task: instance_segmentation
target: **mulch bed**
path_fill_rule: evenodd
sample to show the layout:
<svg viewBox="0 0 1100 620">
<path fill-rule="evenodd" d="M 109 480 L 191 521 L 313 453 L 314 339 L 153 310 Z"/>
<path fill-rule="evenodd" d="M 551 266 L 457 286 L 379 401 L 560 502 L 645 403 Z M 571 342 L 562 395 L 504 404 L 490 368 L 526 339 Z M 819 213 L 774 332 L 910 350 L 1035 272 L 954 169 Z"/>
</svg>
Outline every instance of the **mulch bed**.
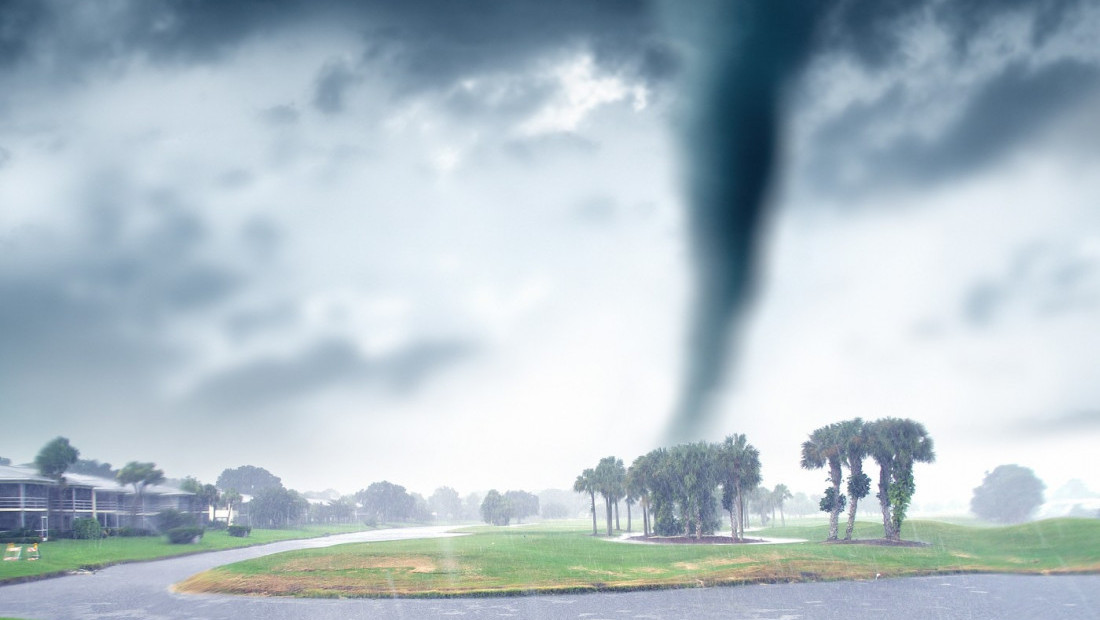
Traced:
<svg viewBox="0 0 1100 620">
<path fill-rule="evenodd" d="M 635 536 L 628 540 L 656 544 L 743 544 L 765 542 L 761 539 L 734 539 L 724 536 L 704 536 L 700 538 L 696 538 L 684 536 L 673 536 L 669 537 L 653 536 L 648 537 L 642 536 Z"/>
<path fill-rule="evenodd" d="M 822 541 L 826 544 L 870 545 L 871 546 L 908 547 L 926 547 L 931 546 L 930 543 L 904 540 L 874 539 L 855 539 L 853 540 Z"/>
</svg>

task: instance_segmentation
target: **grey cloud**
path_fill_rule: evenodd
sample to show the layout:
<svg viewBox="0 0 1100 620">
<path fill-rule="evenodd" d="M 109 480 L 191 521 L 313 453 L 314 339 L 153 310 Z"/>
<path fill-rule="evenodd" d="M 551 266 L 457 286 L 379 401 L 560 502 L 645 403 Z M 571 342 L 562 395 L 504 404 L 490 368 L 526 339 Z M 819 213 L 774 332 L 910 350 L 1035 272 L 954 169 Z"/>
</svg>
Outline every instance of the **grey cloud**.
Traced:
<svg viewBox="0 0 1100 620">
<path fill-rule="evenodd" d="M 905 117 L 923 109 L 914 95 L 898 84 L 873 101 L 857 101 L 820 128 L 814 136 L 813 153 L 807 165 L 807 173 L 818 189 L 842 194 L 867 190 L 886 184 L 918 184 L 925 186 L 967 176 L 1030 144 L 1032 139 L 1058 118 L 1059 114 L 1100 91 L 1100 67 L 1075 60 L 1064 59 L 1044 66 L 1032 67 L 1022 62 L 1010 63 L 978 86 L 955 119 L 944 125 L 930 138 L 904 133 L 886 144 L 872 146 L 871 135 L 877 130 L 906 125 Z M 865 174 L 854 180 L 846 178 L 842 172 L 844 166 L 856 162 L 865 169 Z"/>
<path fill-rule="evenodd" d="M 297 123 L 300 117 L 300 113 L 294 105 L 276 105 L 262 111 L 260 115 L 263 120 L 269 124 L 278 126 L 283 125 L 291 125 Z"/>
<path fill-rule="evenodd" d="M 980 327 L 995 323 L 1009 308 L 1020 308 L 1038 318 L 1047 318 L 1072 310 L 1094 308 L 1100 301 L 1100 266 L 1096 260 L 1075 254 L 1069 249 L 1055 245 L 1035 244 L 1022 249 L 1013 258 L 1004 274 L 995 278 L 988 278 L 976 283 L 965 293 L 961 308 L 962 319 L 971 326 Z"/>
<path fill-rule="evenodd" d="M 315 344 L 297 356 L 287 359 L 261 359 L 214 376 L 198 386 L 189 397 L 190 404 L 212 411 L 232 410 L 244 413 L 260 411 L 264 408 L 310 396 L 332 387 L 356 387 L 379 384 L 397 393 L 407 393 L 415 390 L 432 375 L 472 354 L 475 349 L 469 343 L 446 341 L 418 343 L 385 356 L 365 357 L 352 344 L 342 341 L 330 340 Z"/>
<path fill-rule="evenodd" d="M 1063 413 L 1050 417 L 1039 417 L 1020 421 L 1007 427 L 1006 431 L 1010 434 L 1024 436 L 1038 436 L 1061 435 L 1077 433 L 1088 433 L 1100 430 L 1100 411 L 1094 410 L 1080 410 Z"/>
<path fill-rule="evenodd" d="M 10 151 L 0 146 L 0 169 L 4 168 L 7 164 L 12 158 Z"/>
<path fill-rule="evenodd" d="M 937 140 L 928 142 L 909 138 L 880 154 L 892 158 L 895 175 L 909 174 L 921 181 L 931 181 L 963 175 L 992 161 L 1027 141 L 1062 111 L 1096 91 L 1100 81 L 1100 67 L 1071 60 L 1063 60 L 1047 66 L 1033 69 L 1016 62 L 988 81 L 972 99 L 955 122 L 944 128 Z"/>
<path fill-rule="evenodd" d="M 320 70 L 317 80 L 313 101 L 314 106 L 323 113 L 333 115 L 343 111 L 345 94 L 348 88 L 360 80 L 359 76 L 348 67 L 347 63 L 342 60 L 335 60 L 328 63 Z"/>
<path fill-rule="evenodd" d="M 963 306 L 963 316 L 971 325 L 982 326 L 991 323 L 996 317 L 1002 305 L 1008 301 L 1006 291 L 1000 286 L 991 282 L 980 282 L 972 287 L 966 295 Z"/>
<path fill-rule="evenodd" d="M 237 312 L 230 316 L 225 323 L 225 328 L 228 335 L 236 340 L 245 340 L 256 336 L 283 329 L 296 324 L 300 318 L 300 314 L 295 306 L 288 302 L 272 304 L 266 307 Z"/>
<path fill-rule="evenodd" d="M 559 157 L 571 157 L 583 156 L 594 152 L 600 148 L 598 143 L 573 133 L 553 133 L 527 138 L 519 138 L 508 141 L 502 147 L 505 155 L 520 163 L 528 165 L 541 163 L 548 159 Z"/>
</svg>

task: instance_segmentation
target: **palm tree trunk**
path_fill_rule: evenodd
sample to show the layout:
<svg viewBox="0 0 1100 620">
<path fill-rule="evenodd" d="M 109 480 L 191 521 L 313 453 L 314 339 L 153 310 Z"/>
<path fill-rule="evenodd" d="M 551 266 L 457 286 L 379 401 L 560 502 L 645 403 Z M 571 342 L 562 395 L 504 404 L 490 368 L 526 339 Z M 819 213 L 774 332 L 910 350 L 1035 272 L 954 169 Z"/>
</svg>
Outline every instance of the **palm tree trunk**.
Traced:
<svg viewBox="0 0 1100 620">
<path fill-rule="evenodd" d="M 734 506 L 731 504 L 729 511 L 729 515 L 731 526 L 731 539 L 735 541 L 738 539 L 738 533 L 736 521 L 734 515 Z"/>
<path fill-rule="evenodd" d="M 889 485 L 890 469 L 885 465 L 880 465 L 879 484 L 878 499 L 879 497 L 882 512 L 884 529 L 884 538 L 893 540 L 894 536 L 892 525 L 892 516 L 890 512 L 889 497 Z"/>
<path fill-rule="evenodd" d="M 621 531 L 620 523 L 619 518 L 619 502 L 617 499 L 614 503 L 614 511 L 615 531 Z"/>
<path fill-rule="evenodd" d="M 842 475 L 839 459 L 830 460 L 830 476 L 834 493 L 834 501 L 829 513 L 829 532 L 827 540 L 835 541 L 838 537 L 838 521 L 840 509 L 840 487 Z"/>
<path fill-rule="evenodd" d="M 605 496 L 606 514 L 606 518 L 607 536 L 610 537 L 613 535 L 612 528 L 612 504 L 611 500 L 609 496 Z"/>
<path fill-rule="evenodd" d="M 593 537 L 598 535 L 596 514 L 595 509 L 595 503 L 594 499 L 595 493 L 594 491 L 590 491 L 591 503 L 591 509 L 593 529 Z"/>
<path fill-rule="evenodd" d="M 845 540 L 851 540 L 853 532 L 859 498 L 853 493 L 849 493 L 849 509 L 848 520 L 846 529 Z M 851 457 L 850 462 L 850 481 L 861 479 L 863 477 L 862 466 L 862 461 Z"/>
<path fill-rule="evenodd" d="M 629 502 L 625 505 L 627 506 L 628 520 L 628 525 L 627 532 L 632 532 L 632 520 L 631 509 L 631 505 Z"/>
</svg>

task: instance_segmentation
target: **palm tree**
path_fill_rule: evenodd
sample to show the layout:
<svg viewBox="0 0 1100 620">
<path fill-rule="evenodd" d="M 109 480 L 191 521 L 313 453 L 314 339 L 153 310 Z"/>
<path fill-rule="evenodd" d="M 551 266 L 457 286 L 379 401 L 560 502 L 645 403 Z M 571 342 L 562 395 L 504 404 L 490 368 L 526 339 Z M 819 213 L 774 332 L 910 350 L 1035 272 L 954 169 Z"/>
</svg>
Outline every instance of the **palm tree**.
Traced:
<svg viewBox="0 0 1100 620">
<path fill-rule="evenodd" d="M 840 491 L 842 472 L 843 443 L 841 437 L 839 424 L 831 424 L 814 430 L 807 441 L 802 444 L 801 467 L 808 470 L 819 469 L 828 465 L 830 485 L 827 489 L 820 508 L 829 512 L 829 534 L 827 540 L 836 540 L 838 536 L 838 516 L 845 506 L 845 497 Z"/>
<path fill-rule="evenodd" d="M 595 473 L 593 469 L 587 468 L 576 478 L 573 488 L 574 491 L 580 493 L 589 493 L 591 501 L 591 510 L 593 526 L 593 536 L 597 535 L 595 504 L 594 500 L 596 491 L 595 480 Z"/>
<path fill-rule="evenodd" d="M 129 463 L 120 470 L 116 476 L 119 483 L 124 485 L 128 484 L 133 486 L 136 496 L 132 509 L 134 525 L 136 527 L 136 518 L 138 503 L 141 503 L 143 517 L 142 522 L 142 528 L 145 524 L 144 490 L 147 486 L 159 484 L 165 480 L 164 472 L 156 468 L 155 463 L 134 461 Z"/>
<path fill-rule="evenodd" d="M 731 538 L 736 539 L 744 539 L 745 515 L 745 493 L 759 484 L 761 479 L 759 451 L 748 442 L 745 434 L 734 434 L 726 437 L 723 443 L 718 446 L 716 453 L 718 476 L 723 488 L 722 507 L 729 512 L 731 527 Z"/>
<path fill-rule="evenodd" d="M 226 525 L 232 524 L 233 510 L 234 505 L 238 505 L 242 499 L 242 497 L 240 493 L 234 489 L 230 489 L 225 491 L 221 494 L 221 498 L 227 509 L 227 516 Z"/>
<path fill-rule="evenodd" d="M 54 480 L 58 485 L 58 500 L 63 503 L 63 498 L 66 487 L 66 481 L 63 474 L 76 462 L 79 456 L 79 451 L 71 445 L 67 438 L 59 436 L 44 445 L 37 454 L 34 462 L 39 473 L 43 476 Z M 53 501 L 52 503 L 47 492 L 47 528 L 52 514 Z M 75 520 L 75 502 L 72 513 Z"/>
<path fill-rule="evenodd" d="M 840 423 L 840 432 L 843 445 L 844 459 L 849 469 L 847 488 L 849 504 L 845 540 L 851 540 L 854 528 L 857 508 L 859 500 L 867 496 L 870 490 L 870 477 L 863 472 L 863 461 L 867 455 L 869 437 L 862 419 L 858 418 Z"/>
<path fill-rule="evenodd" d="M 625 468 L 622 460 L 612 456 L 601 459 L 594 472 L 594 481 L 596 489 L 603 497 L 605 501 L 607 528 L 607 535 L 612 537 L 612 523 L 613 505 L 617 507 L 617 502 L 622 496 L 625 485 Z"/>
<path fill-rule="evenodd" d="M 785 518 L 783 514 L 783 506 L 786 500 L 790 499 L 793 497 L 791 492 L 785 484 L 777 484 L 772 492 L 772 503 L 773 509 L 778 508 L 783 525 L 785 526 Z M 774 523 L 774 509 L 772 518 Z"/>
<path fill-rule="evenodd" d="M 915 482 L 913 478 L 913 465 L 917 462 L 932 463 L 935 457 L 932 440 L 923 425 L 910 419 L 885 418 L 866 425 L 869 438 L 870 454 L 880 468 L 878 496 L 883 513 L 884 534 L 887 539 L 896 540 L 900 539 L 900 528 L 915 489 Z"/>
</svg>

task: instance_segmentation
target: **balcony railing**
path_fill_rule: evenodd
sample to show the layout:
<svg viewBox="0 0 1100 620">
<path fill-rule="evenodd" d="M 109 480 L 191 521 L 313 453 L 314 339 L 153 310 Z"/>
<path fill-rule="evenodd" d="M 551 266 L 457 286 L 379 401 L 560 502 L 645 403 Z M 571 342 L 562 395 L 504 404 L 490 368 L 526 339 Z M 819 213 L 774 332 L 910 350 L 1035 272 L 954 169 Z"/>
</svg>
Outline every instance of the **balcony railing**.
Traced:
<svg viewBox="0 0 1100 620">
<path fill-rule="evenodd" d="M 0 509 L 41 509 L 43 510 L 47 508 L 47 501 L 45 498 L 31 497 L 24 497 L 21 505 L 21 498 L 17 497 L 0 497 Z"/>
<path fill-rule="evenodd" d="M 51 507 L 55 510 L 62 511 L 92 511 L 92 499 L 81 500 L 67 500 L 55 501 L 51 503 Z"/>
</svg>

